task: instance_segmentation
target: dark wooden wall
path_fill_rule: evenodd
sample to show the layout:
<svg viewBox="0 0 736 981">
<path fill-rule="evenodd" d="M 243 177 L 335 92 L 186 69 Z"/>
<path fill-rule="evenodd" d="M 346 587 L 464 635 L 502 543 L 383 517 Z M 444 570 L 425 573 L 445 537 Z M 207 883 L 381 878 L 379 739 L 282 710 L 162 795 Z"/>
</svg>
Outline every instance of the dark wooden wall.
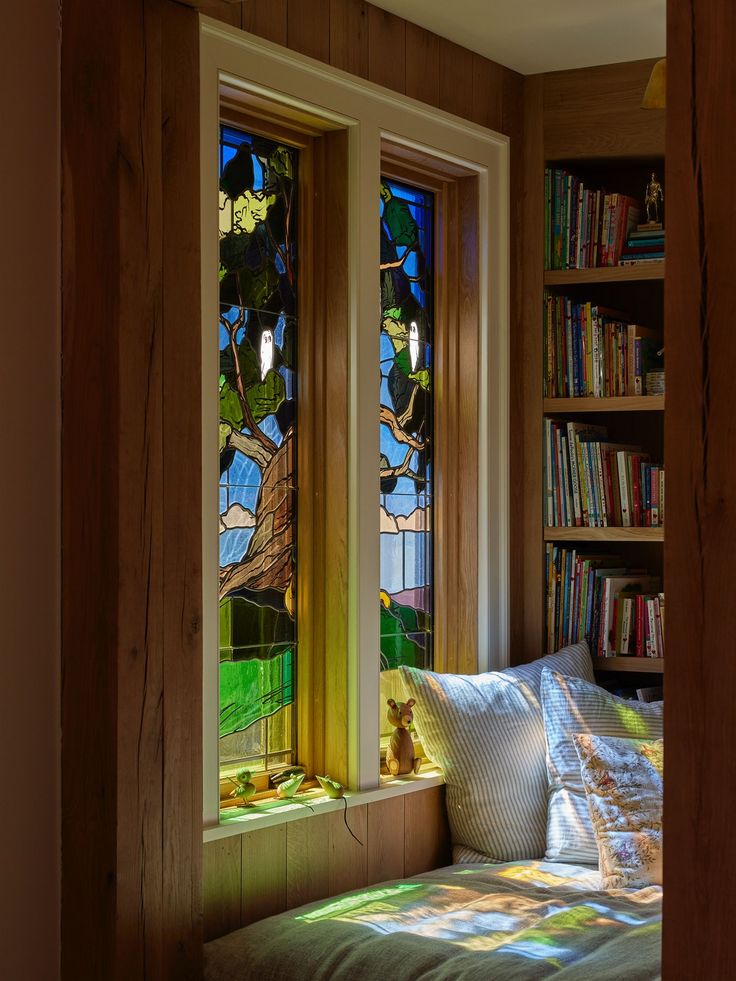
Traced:
<svg viewBox="0 0 736 981">
<path fill-rule="evenodd" d="M 63 6 L 62 33 L 62 403 L 62 728 L 62 972 L 65 979 L 184 979 L 200 975 L 202 930 L 201 703 L 200 436 L 198 130 L 198 24 L 196 7 L 173 0 L 81 0 Z M 201 2 L 201 11 L 512 136 L 512 291 L 516 291 L 522 102 L 520 76 L 370 5 L 352 0 L 277 0 L 228 3 Z"/>
<path fill-rule="evenodd" d="M 667 706 L 665 728 L 668 745 L 665 778 L 665 867 L 664 978 L 669 979 L 724 979 L 736 976 L 736 947 L 732 929 L 736 919 L 734 810 L 736 806 L 736 714 L 734 710 L 736 613 L 733 591 L 736 574 L 736 420 L 734 393 L 736 346 L 733 313 L 736 308 L 736 256 L 733 243 L 736 152 L 732 123 L 736 114 L 736 6 L 729 0 L 669 0 L 666 184 L 668 204 L 665 308 L 667 327 L 667 396 L 665 430 L 667 465 L 668 522 L 665 550 L 667 589 Z"/>
</svg>

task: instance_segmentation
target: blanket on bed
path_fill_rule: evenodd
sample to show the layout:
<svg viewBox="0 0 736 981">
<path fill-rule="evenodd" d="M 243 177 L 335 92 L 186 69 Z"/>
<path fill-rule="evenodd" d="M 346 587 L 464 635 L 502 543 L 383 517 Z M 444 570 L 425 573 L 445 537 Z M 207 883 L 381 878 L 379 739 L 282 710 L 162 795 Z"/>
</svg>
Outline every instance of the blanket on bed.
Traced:
<svg viewBox="0 0 736 981">
<path fill-rule="evenodd" d="M 492 865 L 456 865 L 409 879 L 383 883 L 271 917 L 205 945 L 205 981 L 356 981 L 389 978 L 393 981 L 497 981 L 534 981 L 554 976 L 557 981 L 645 981 L 660 977 L 661 888 L 601 890 L 598 871 L 577 866 L 531 861 Z"/>
</svg>

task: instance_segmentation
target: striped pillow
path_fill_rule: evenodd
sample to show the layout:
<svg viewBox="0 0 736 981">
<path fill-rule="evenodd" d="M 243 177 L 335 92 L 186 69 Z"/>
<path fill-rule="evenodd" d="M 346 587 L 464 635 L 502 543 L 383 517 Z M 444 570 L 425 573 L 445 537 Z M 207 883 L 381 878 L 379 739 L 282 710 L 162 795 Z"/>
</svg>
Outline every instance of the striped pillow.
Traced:
<svg viewBox="0 0 736 981">
<path fill-rule="evenodd" d="M 444 771 L 448 816 L 455 855 L 468 848 L 489 861 L 502 862 L 542 857 L 545 847 L 547 792 L 544 727 L 540 701 L 541 673 L 545 666 L 594 680 L 588 647 L 584 642 L 538 660 L 501 671 L 469 676 L 442 674 L 405 667 L 400 669 L 406 695 L 415 698 L 414 721 L 426 754 Z"/>
<path fill-rule="evenodd" d="M 663 702 L 645 703 L 623 699 L 581 679 L 566 677 L 546 669 L 542 676 L 542 702 L 547 743 L 547 765 L 549 777 L 549 799 L 546 858 L 551 861 L 598 865 L 599 856 L 574 739 L 575 734 L 654 740 L 663 736 Z"/>
</svg>

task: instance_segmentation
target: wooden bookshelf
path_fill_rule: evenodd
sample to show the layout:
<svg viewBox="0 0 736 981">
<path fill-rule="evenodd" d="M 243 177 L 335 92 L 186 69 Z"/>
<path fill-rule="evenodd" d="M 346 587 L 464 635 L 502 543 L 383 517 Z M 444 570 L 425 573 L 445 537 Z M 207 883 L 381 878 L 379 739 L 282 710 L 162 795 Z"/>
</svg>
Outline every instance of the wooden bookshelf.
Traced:
<svg viewBox="0 0 736 981">
<path fill-rule="evenodd" d="M 576 398 L 545 398 L 543 402 L 544 415 L 601 412 L 663 412 L 665 405 L 665 396 L 628 396 L 626 397 L 591 398 L 584 397 Z"/>
<path fill-rule="evenodd" d="M 544 527 L 543 542 L 575 542 L 579 541 L 636 542 L 656 542 L 660 543 L 664 541 L 664 527 L 610 527 L 600 528 L 578 527 Z"/>
<path fill-rule="evenodd" d="M 663 280 L 665 275 L 665 261 L 660 261 L 626 266 L 599 267 L 580 269 L 544 270 L 544 286 L 570 286 L 584 284 L 600 284 L 634 282 Z"/>
<path fill-rule="evenodd" d="M 605 658 L 593 658 L 594 670 L 604 672 L 628 672 L 664 674 L 664 658 L 636 657 L 607 657 Z"/>
</svg>

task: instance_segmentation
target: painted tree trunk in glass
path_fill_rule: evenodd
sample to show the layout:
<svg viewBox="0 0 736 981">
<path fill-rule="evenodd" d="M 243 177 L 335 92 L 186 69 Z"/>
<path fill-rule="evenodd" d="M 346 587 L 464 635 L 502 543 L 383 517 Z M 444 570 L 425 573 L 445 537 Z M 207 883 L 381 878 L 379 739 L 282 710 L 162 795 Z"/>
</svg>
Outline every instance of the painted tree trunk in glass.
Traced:
<svg viewBox="0 0 736 981">
<path fill-rule="evenodd" d="M 380 404 L 380 603 L 381 671 L 390 671 L 402 665 L 432 668 L 432 420 L 432 367 L 434 195 L 427 191 L 386 178 L 381 182 L 380 259 L 381 305 L 380 361 L 381 375 Z"/>
<path fill-rule="evenodd" d="M 296 209 L 298 150 L 226 125 L 220 133 L 219 326 L 220 598 L 220 764 L 246 761 L 253 771 L 292 762 L 297 633 L 295 617 L 297 306 Z"/>
</svg>

